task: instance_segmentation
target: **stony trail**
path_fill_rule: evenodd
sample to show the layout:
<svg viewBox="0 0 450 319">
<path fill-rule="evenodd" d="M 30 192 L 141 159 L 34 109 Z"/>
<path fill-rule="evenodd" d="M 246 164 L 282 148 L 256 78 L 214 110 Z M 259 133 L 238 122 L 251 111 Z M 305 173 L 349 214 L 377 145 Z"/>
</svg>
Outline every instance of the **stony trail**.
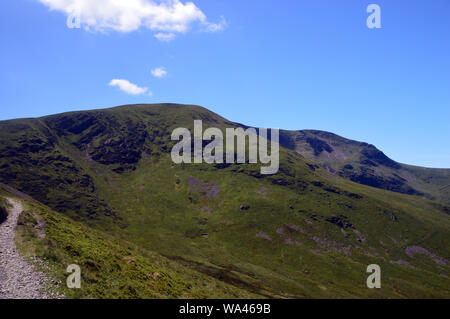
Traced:
<svg viewBox="0 0 450 319">
<path fill-rule="evenodd" d="M 35 267 L 26 262 L 20 255 L 15 244 L 14 239 L 16 231 L 16 227 L 19 216 L 23 210 L 22 204 L 16 200 L 8 199 L 9 203 L 13 206 L 9 209 L 8 219 L 4 223 L 0 224 L 0 299 L 46 299 L 50 298 L 46 293 L 42 292 L 43 284 L 49 280 L 44 274 L 35 270 Z"/>
</svg>

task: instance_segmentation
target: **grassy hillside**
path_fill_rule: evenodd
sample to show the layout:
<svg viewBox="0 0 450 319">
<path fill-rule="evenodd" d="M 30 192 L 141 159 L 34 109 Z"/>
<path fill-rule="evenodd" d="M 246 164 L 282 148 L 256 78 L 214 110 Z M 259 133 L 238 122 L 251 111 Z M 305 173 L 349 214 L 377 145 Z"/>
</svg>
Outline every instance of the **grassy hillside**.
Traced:
<svg viewBox="0 0 450 319">
<path fill-rule="evenodd" d="M 139 247 L 126 241 L 118 241 L 113 237 L 103 232 L 95 230 L 55 212 L 39 203 L 21 198 L 26 207 L 19 219 L 17 230 L 16 241 L 20 251 L 25 257 L 37 257 L 44 261 L 44 271 L 54 280 L 59 282 L 59 292 L 67 298 L 260 298 L 261 295 L 251 293 L 221 282 L 213 278 L 191 270 L 156 253 Z M 72 264 L 77 264 L 81 267 L 82 279 L 82 289 L 68 289 L 64 283 L 67 277 L 66 268 Z M 3 191 L 2 196 L 12 196 Z"/>
<path fill-rule="evenodd" d="M 351 182 L 322 168 L 318 162 L 287 147 L 280 148 L 280 173 L 270 176 L 261 176 L 258 165 L 174 165 L 169 157 L 171 148 L 170 133 L 177 127 L 192 128 L 194 119 L 203 119 L 205 128 L 211 126 L 220 128 L 238 126 L 199 106 L 161 105 L 136 105 L 96 111 L 68 113 L 43 118 L 0 122 L 0 177 L 2 182 L 32 196 L 57 211 L 52 218 L 63 218 L 63 225 L 71 223 L 97 229 L 99 240 L 111 236 L 115 243 L 129 243 L 138 249 L 155 251 L 178 267 L 191 270 L 186 280 L 194 273 L 237 290 L 262 297 L 313 298 L 322 297 L 377 298 L 450 297 L 448 236 L 450 231 L 450 206 L 416 196 L 400 194 Z M 366 286 L 366 266 L 375 263 L 382 268 L 382 290 L 369 290 Z M 112 253 L 116 248 L 101 248 L 110 252 L 96 259 L 115 262 L 121 259 Z M 115 289 L 109 286 L 96 295 L 108 294 Z M 75 236 L 65 238 L 64 244 L 71 246 Z M 103 285 L 106 277 L 99 277 L 98 283 Z M 85 241 L 87 253 L 91 241 Z M 60 228 L 55 234 L 66 231 Z M 283 135 L 281 142 L 287 145 Z"/>
</svg>

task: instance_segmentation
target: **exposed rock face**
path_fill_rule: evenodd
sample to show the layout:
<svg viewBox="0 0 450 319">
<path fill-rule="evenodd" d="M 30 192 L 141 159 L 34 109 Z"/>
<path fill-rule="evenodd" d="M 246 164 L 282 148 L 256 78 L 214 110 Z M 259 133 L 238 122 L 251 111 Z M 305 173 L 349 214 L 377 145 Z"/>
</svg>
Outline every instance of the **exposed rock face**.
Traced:
<svg viewBox="0 0 450 319">
<path fill-rule="evenodd" d="M 328 144 L 325 141 L 315 138 L 308 137 L 306 140 L 309 145 L 313 148 L 315 156 L 317 156 L 321 154 L 324 151 L 331 153 L 333 152 L 333 148 Z"/>
<path fill-rule="evenodd" d="M 0 146 L 0 181 L 7 182 L 9 186 L 29 195 L 40 202 L 44 202 L 53 209 L 81 219 L 93 219 L 102 216 L 115 217 L 116 213 L 108 207 L 104 200 L 95 194 L 96 189 L 94 179 L 89 172 L 73 159 L 57 141 L 58 137 L 69 133 L 58 126 L 55 132 L 51 132 L 48 127 L 37 120 L 18 120 L 18 122 L 7 121 L 0 124 L 0 133 L 4 139 Z M 67 119 L 64 123 L 73 131 L 78 132 L 88 125 L 92 125 L 92 121 L 72 127 L 68 124 L 72 122 Z"/>
<path fill-rule="evenodd" d="M 46 124 L 50 127 L 60 136 L 74 136 L 75 138 L 72 143 L 78 149 L 85 152 L 88 157 L 94 161 L 106 165 L 112 165 L 117 164 L 118 167 L 114 168 L 117 173 L 121 173 L 127 170 L 136 170 L 135 166 L 141 159 L 143 152 L 152 153 L 150 149 L 143 146 L 146 142 L 155 140 L 149 133 L 149 129 L 145 124 L 139 123 L 135 123 L 129 120 L 125 123 L 125 126 L 112 116 L 100 113 L 95 116 L 88 113 L 81 113 L 73 115 L 66 115 L 51 117 L 46 119 Z M 159 133 L 159 129 L 155 133 Z"/>
<path fill-rule="evenodd" d="M 396 169 L 400 169 L 401 165 L 387 157 L 385 154 L 372 145 L 369 145 L 361 151 L 362 156 L 363 154 L 362 161 L 367 160 L 377 163 L 375 164 L 377 167 L 377 164 Z"/>
</svg>

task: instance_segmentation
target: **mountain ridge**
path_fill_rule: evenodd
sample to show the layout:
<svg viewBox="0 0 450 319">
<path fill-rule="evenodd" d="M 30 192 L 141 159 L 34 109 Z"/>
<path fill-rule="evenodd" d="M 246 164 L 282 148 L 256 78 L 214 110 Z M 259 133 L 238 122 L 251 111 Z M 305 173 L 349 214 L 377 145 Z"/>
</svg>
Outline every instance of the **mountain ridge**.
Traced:
<svg viewBox="0 0 450 319">
<path fill-rule="evenodd" d="M 450 192 L 442 188 L 450 184 L 450 169 L 420 167 L 397 162 L 391 159 L 373 145 L 365 142 L 354 141 L 326 131 L 310 130 L 301 130 L 299 131 L 284 131 L 286 141 L 285 146 L 290 148 L 305 156 L 309 160 L 316 161 L 331 173 L 361 184 L 402 193 L 421 196 L 450 204 Z M 435 181 L 438 176 L 441 180 Z"/>
<path fill-rule="evenodd" d="M 450 254 L 447 242 L 450 226 L 450 207 L 444 203 L 414 195 L 403 194 L 355 183 L 330 172 L 315 157 L 314 149 L 308 142 L 311 157 L 280 145 L 280 169 L 277 175 L 265 176 L 259 173 L 260 164 L 211 165 L 207 164 L 176 165 L 171 161 L 170 152 L 174 142 L 169 138 L 173 129 L 179 127 L 192 128 L 194 119 L 202 119 L 205 127 L 242 127 L 202 107 L 158 104 L 125 106 L 118 108 L 64 113 L 37 119 L 0 122 L 0 181 L 46 205 L 65 223 L 74 222 L 107 234 L 119 242 L 128 242 L 161 255 L 190 269 L 249 292 L 256 291 L 263 286 L 272 296 L 297 297 L 351 297 L 392 298 L 422 296 L 449 296 L 450 292 L 448 262 L 445 258 Z M 365 288 L 366 266 L 373 263 L 380 264 L 385 274 L 385 290 L 373 291 Z M 292 134 L 282 132 L 280 139 L 293 142 Z M 326 152 L 327 145 L 318 146 L 318 157 Z M 297 143 L 307 143 L 303 138 Z"/>
</svg>

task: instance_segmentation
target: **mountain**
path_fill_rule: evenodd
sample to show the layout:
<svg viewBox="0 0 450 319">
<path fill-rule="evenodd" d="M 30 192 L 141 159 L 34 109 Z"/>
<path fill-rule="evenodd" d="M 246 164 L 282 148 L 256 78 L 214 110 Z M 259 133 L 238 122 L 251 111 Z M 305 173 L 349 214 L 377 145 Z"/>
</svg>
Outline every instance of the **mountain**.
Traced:
<svg viewBox="0 0 450 319">
<path fill-rule="evenodd" d="M 294 150 L 308 159 L 319 164 L 331 174 L 335 174 L 357 183 L 401 193 L 420 196 L 450 204 L 450 169 L 443 169 L 425 168 L 398 163 L 389 158 L 374 146 L 366 143 L 350 140 L 328 132 L 312 130 L 304 130 L 302 131 L 282 131 L 282 145 L 290 149 Z"/>
<path fill-rule="evenodd" d="M 173 267 L 188 270 L 190 275 L 197 274 L 206 280 L 231 287 L 236 295 L 283 298 L 362 298 L 450 297 L 450 290 L 448 257 L 450 252 L 447 242 L 450 230 L 448 196 L 439 187 L 448 181 L 448 171 L 416 168 L 394 162 L 371 145 L 346 140 L 330 133 L 312 131 L 280 132 L 280 171 L 274 175 L 260 175 L 260 164 L 221 165 L 189 164 L 174 165 L 169 155 L 174 144 L 170 139 L 172 131 L 179 127 L 193 128 L 194 120 L 202 119 L 204 127 L 246 127 L 229 121 L 202 107 L 190 105 L 161 104 L 157 105 L 131 105 L 108 109 L 66 113 L 34 119 L 20 119 L 0 122 L 0 182 L 26 195 L 39 203 L 36 213 L 42 210 L 49 220 L 58 219 L 61 223 L 46 223 L 55 234 L 53 245 L 60 247 L 75 239 L 61 239 L 65 226 L 95 233 L 84 245 L 96 247 L 97 241 L 106 242 L 115 266 L 112 243 L 145 251 L 140 262 L 145 262 L 147 253 L 157 254 Z M 62 266 L 60 261 L 87 260 L 88 248 L 73 244 L 63 257 L 49 260 L 57 268 Z M 371 264 L 381 265 L 383 289 L 367 289 L 366 284 L 366 267 Z M 95 282 L 88 281 L 88 291 L 80 297 L 98 297 L 100 293 L 91 286 L 105 280 L 102 274 Z M 133 297 L 125 285 L 114 288 L 115 296 Z M 144 293 L 146 287 L 134 287 L 137 297 L 159 296 Z M 406 181 L 394 188 L 394 173 Z M 93 272 L 90 263 L 84 262 L 81 271 Z M 105 296 L 111 296 L 112 287 L 103 286 Z M 380 184 L 366 182 L 364 173 L 371 180 L 381 179 Z M 416 177 L 417 181 L 405 177 L 406 171 Z M 102 254 L 101 259 L 108 263 L 109 254 Z M 229 296 L 218 289 L 217 295 Z M 32 245 L 46 245 L 37 240 Z"/>
</svg>

